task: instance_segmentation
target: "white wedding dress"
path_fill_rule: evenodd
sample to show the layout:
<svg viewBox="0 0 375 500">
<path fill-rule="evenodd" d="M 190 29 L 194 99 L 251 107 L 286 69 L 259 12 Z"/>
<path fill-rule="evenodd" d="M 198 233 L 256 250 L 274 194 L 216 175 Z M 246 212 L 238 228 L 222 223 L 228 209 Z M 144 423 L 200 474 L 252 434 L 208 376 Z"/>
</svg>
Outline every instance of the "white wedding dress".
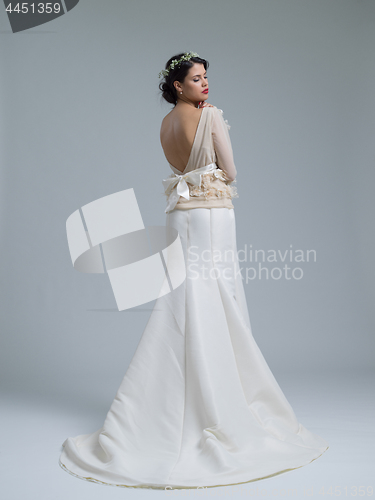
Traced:
<svg viewBox="0 0 375 500">
<path fill-rule="evenodd" d="M 235 216 L 231 198 L 237 196 L 236 189 L 231 185 L 236 174 L 227 126 L 218 107 L 203 108 L 188 164 L 182 174 L 169 163 L 174 174 L 163 181 L 168 199 L 166 224 L 178 230 L 184 252 L 187 277 L 182 285 L 157 300 L 138 346 L 101 428 L 97 432 L 66 438 L 58 464 L 65 470 L 81 479 L 120 487 L 169 488 L 193 488 L 237 484 L 264 478 L 309 464 L 328 449 L 328 443 L 321 437 L 309 431 L 300 423 L 269 368 L 253 337 L 237 255 Z M 198 168 L 202 174 L 201 187 L 197 182 Z"/>
</svg>

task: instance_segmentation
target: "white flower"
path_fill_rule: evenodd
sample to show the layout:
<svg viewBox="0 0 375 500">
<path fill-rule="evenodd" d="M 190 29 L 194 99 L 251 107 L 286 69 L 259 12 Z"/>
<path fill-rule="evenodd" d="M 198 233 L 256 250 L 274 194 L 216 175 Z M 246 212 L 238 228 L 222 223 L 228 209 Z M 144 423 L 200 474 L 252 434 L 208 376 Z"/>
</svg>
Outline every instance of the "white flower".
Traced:
<svg viewBox="0 0 375 500">
<path fill-rule="evenodd" d="M 193 57 L 199 57 L 198 53 L 192 52 L 186 52 L 181 58 L 177 60 L 177 59 L 172 60 L 172 61 L 168 68 L 159 72 L 159 77 L 163 76 L 165 77 L 169 74 L 169 70 L 175 68 L 180 62 L 189 60 Z"/>
</svg>

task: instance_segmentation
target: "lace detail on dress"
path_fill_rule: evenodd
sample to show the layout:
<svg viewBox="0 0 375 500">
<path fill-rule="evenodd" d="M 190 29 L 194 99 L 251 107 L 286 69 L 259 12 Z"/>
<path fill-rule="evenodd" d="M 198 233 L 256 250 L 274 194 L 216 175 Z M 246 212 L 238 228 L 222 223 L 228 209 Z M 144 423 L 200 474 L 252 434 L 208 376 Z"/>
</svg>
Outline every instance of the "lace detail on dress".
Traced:
<svg viewBox="0 0 375 500">
<path fill-rule="evenodd" d="M 238 198 L 237 187 L 233 185 L 237 181 L 228 182 L 226 174 L 223 170 L 218 168 L 215 170 L 201 176 L 201 187 L 189 184 L 188 182 L 189 190 L 189 195 L 193 197 L 203 195 L 206 200 L 216 198 Z"/>
</svg>

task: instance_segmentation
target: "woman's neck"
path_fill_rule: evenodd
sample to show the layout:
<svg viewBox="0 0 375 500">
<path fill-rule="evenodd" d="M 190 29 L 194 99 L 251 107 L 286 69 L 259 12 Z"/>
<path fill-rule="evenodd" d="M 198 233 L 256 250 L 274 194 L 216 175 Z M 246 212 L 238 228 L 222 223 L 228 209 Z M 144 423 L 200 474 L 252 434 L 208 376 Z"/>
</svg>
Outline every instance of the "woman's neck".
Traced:
<svg viewBox="0 0 375 500">
<path fill-rule="evenodd" d="M 178 105 L 179 107 L 182 105 L 189 105 L 187 106 L 198 108 L 199 106 L 199 102 L 190 101 L 179 98 L 178 97 L 175 107 Z"/>
</svg>

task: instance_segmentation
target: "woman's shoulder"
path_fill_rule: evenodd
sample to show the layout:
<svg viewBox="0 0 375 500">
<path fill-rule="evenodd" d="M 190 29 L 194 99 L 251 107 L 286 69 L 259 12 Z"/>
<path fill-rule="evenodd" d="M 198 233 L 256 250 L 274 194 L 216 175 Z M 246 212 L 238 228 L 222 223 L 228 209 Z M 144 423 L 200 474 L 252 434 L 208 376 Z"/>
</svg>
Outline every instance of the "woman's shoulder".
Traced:
<svg viewBox="0 0 375 500">
<path fill-rule="evenodd" d="M 176 120 L 181 123 L 185 122 L 191 118 L 201 114 L 205 108 L 206 112 L 210 113 L 213 118 L 216 115 L 223 116 L 223 110 L 214 105 L 209 106 L 205 106 L 201 108 L 187 107 L 183 109 L 174 108 L 168 113 L 164 116 L 161 122 L 161 129 L 167 128 L 171 124 Z"/>
<path fill-rule="evenodd" d="M 201 111 L 200 109 L 189 106 L 190 107 L 182 108 L 174 107 L 170 112 L 165 115 L 162 121 L 163 122 L 167 122 L 172 119 L 177 118 L 182 118 L 197 114 Z"/>
<path fill-rule="evenodd" d="M 211 109 L 211 123 L 217 123 L 223 120 L 223 110 L 216 106 L 212 106 Z"/>
<path fill-rule="evenodd" d="M 168 122 L 171 116 L 173 116 L 172 114 L 174 110 L 173 108 L 171 111 L 164 116 L 162 120 L 162 124 Z"/>
<path fill-rule="evenodd" d="M 213 107 L 218 114 L 223 114 L 223 110 L 217 107 L 218 106 L 213 106 Z"/>
<path fill-rule="evenodd" d="M 195 121 L 203 111 L 203 108 L 195 108 L 190 106 L 183 109 L 174 108 L 168 113 L 164 117 L 161 122 L 161 129 L 168 128 L 176 124 L 180 124 L 184 126 L 192 121 Z"/>
<path fill-rule="evenodd" d="M 211 115 L 214 120 L 215 117 L 219 117 L 218 119 L 223 116 L 223 110 L 218 107 L 214 105 L 210 107 L 210 109 Z"/>
<path fill-rule="evenodd" d="M 204 108 L 209 108 L 210 110 L 217 111 L 221 111 L 218 107 L 212 104 L 208 106 L 204 106 Z"/>
<path fill-rule="evenodd" d="M 161 135 L 165 129 L 166 130 L 170 128 L 173 121 L 175 115 L 174 111 L 174 107 L 171 111 L 164 116 L 161 122 L 160 131 Z"/>
<path fill-rule="evenodd" d="M 213 117 L 212 126 L 220 127 L 221 126 L 225 125 L 228 131 L 231 127 L 229 124 L 227 119 L 224 119 L 224 111 L 218 107 L 214 106 L 215 111 L 213 113 Z"/>
</svg>

